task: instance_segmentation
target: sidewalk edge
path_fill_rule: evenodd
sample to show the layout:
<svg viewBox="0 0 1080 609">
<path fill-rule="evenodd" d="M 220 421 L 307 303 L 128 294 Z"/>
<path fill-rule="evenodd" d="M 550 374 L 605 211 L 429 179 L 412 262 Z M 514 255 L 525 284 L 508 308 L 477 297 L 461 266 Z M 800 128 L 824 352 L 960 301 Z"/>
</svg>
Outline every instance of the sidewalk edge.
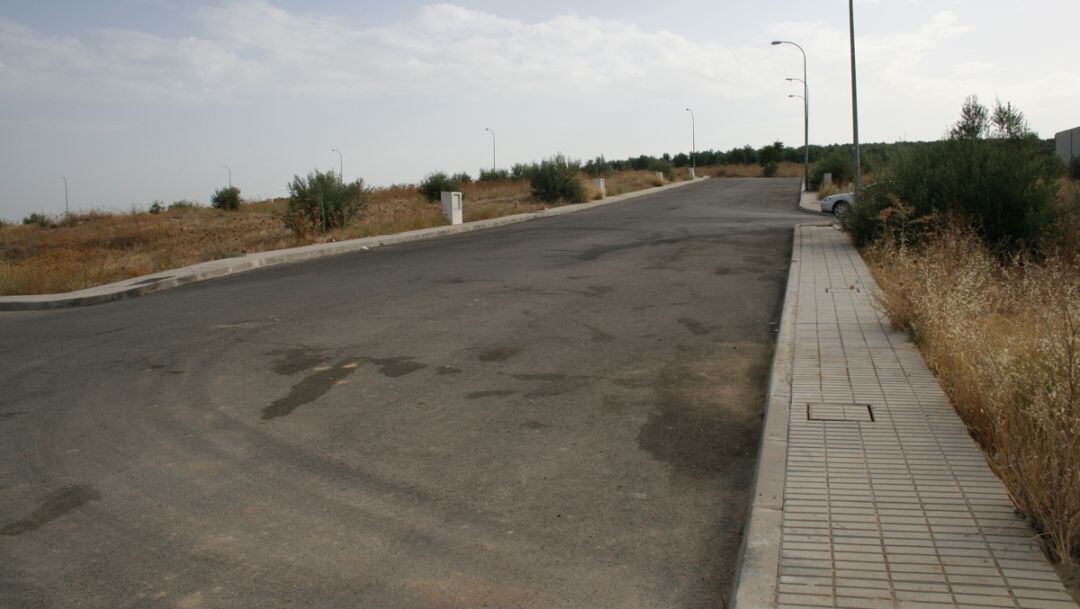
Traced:
<svg viewBox="0 0 1080 609">
<path fill-rule="evenodd" d="M 780 558 L 788 439 L 788 421 L 792 388 L 792 374 L 798 301 L 798 288 L 801 269 L 799 257 L 803 225 L 794 226 L 791 259 L 772 365 L 762 433 L 751 499 L 731 593 L 731 609 L 763 609 L 776 607 Z"/>
</svg>

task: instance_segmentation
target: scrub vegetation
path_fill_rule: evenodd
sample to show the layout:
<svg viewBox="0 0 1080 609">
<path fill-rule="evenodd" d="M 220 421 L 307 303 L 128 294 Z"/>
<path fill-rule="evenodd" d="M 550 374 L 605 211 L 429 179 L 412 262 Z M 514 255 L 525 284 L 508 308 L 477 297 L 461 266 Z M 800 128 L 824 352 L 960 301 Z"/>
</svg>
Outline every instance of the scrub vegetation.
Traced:
<svg viewBox="0 0 1080 609">
<path fill-rule="evenodd" d="M 1021 112 L 1000 102 L 990 111 L 969 97 L 958 122 L 940 142 L 899 151 L 887 164 L 880 166 L 876 182 L 844 218 L 844 226 L 861 246 L 882 290 L 877 299 L 895 327 L 905 330 L 917 343 L 1019 509 L 1028 516 L 1052 554 L 1066 568 L 1080 563 L 1080 226 L 1080 183 L 1066 176 L 1064 165 L 1029 134 Z"/>
<path fill-rule="evenodd" d="M 477 181 L 466 173 L 433 172 L 418 183 L 371 189 L 360 180 L 345 184 L 336 172 L 315 171 L 305 176 L 295 176 L 288 184 L 289 198 L 243 201 L 239 187 L 223 187 L 212 194 L 210 207 L 185 199 L 167 205 L 160 200 L 126 213 L 91 211 L 55 216 L 34 212 L 19 225 L 0 222 L 0 295 L 59 293 L 76 290 L 216 259 L 315 243 L 403 232 L 447 224 L 439 204 L 440 192 L 448 190 L 463 192 L 465 222 L 536 211 L 550 206 L 599 199 L 601 194 L 593 179 L 604 177 L 608 197 L 689 179 L 689 156 L 668 154 L 610 161 L 599 158 L 583 163 L 558 155 L 539 163 L 513 165 L 510 169 L 479 170 Z M 747 147 L 727 153 L 701 151 L 696 158 L 698 176 L 763 177 L 757 149 Z M 801 176 L 801 165 L 780 161 L 776 175 L 786 177 Z M 776 143 L 767 148 L 782 156 L 794 154 Z"/>
</svg>

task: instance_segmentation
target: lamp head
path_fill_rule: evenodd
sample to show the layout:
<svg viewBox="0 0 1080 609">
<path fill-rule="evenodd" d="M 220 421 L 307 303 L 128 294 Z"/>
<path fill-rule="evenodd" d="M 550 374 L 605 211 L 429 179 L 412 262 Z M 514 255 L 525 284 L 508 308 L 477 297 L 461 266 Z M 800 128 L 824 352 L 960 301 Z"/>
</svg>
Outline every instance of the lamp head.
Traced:
<svg viewBox="0 0 1080 609">
<path fill-rule="evenodd" d="M 779 40 L 775 40 L 771 42 L 771 45 L 779 45 L 783 43 L 784 42 Z"/>
</svg>

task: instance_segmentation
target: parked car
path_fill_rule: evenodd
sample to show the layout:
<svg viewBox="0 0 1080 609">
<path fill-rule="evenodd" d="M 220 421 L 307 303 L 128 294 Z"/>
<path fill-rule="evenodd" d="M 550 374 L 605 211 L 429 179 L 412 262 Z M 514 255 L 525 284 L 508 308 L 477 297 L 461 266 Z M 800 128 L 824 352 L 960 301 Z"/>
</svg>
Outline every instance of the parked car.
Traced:
<svg viewBox="0 0 1080 609">
<path fill-rule="evenodd" d="M 842 218 L 853 202 L 854 198 L 854 193 L 842 193 L 833 195 L 826 197 L 820 201 L 820 208 L 823 213 L 831 213 L 838 218 Z"/>
</svg>

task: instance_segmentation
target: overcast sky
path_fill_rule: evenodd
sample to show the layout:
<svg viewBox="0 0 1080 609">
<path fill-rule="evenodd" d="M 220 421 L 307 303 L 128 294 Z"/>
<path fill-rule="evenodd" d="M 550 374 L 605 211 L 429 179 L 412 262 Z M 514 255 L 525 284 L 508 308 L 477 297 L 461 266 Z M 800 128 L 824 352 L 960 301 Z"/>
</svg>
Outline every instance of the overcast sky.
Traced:
<svg viewBox="0 0 1080 609">
<path fill-rule="evenodd" d="M 696 112 L 698 149 L 803 142 L 800 100 L 786 98 L 802 88 L 783 79 L 802 76 L 801 56 L 795 47 L 768 45 L 775 37 L 798 41 L 808 52 L 812 144 L 851 141 L 847 6 L 843 0 L 710 2 L 635 0 L 551 0 L 533 3 L 464 0 L 443 4 L 404 0 L 391 3 L 348 0 L 0 0 L 0 216 L 15 221 L 32 211 L 63 212 L 63 175 L 70 181 L 71 209 L 145 207 L 151 200 L 207 199 L 227 179 L 225 163 L 246 197 L 281 196 L 290 177 L 318 168 L 336 170 L 341 149 L 346 179 L 361 177 L 373 185 L 416 181 L 434 169 L 475 172 L 492 161 L 489 127 L 497 131 L 498 163 L 504 167 L 561 152 L 580 159 L 687 151 L 690 145 L 689 105 Z M 1080 75 L 1075 34 L 1080 12 L 1078 0 L 867 0 L 855 2 L 862 141 L 937 139 L 957 115 L 964 96 L 974 93 L 989 104 L 997 97 L 1018 105 L 1041 136 L 1080 124 Z"/>
</svg>

